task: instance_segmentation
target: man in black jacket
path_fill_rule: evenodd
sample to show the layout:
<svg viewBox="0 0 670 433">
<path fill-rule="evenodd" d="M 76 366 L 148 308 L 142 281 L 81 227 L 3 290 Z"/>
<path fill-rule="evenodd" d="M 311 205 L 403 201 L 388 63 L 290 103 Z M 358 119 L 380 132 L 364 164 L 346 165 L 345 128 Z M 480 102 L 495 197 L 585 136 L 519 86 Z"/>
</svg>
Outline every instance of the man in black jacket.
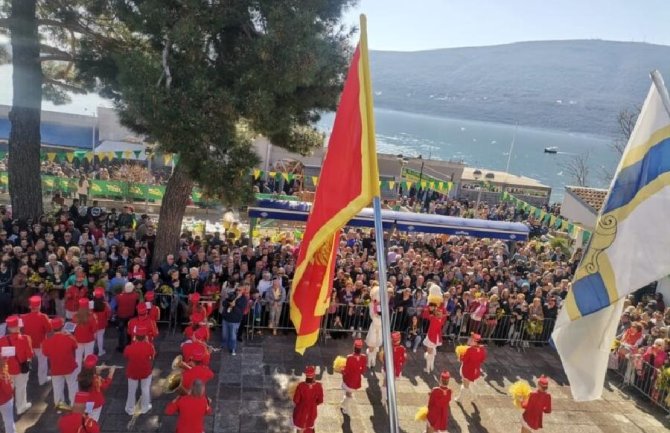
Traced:
<svg viewBox="0 0 670 433">
<path fill-rule="evenodd" d="M 235 291 L 230 293 L 227 299 L 222 301 L 220 309 L 222 316 L 222 344 L 226 346 L 232 355 L 236 356 L 237 335 L 248 301 L 247 297 L 244 294 L 249 287 L 245 283 L 235 289 Z"/>
</svg>

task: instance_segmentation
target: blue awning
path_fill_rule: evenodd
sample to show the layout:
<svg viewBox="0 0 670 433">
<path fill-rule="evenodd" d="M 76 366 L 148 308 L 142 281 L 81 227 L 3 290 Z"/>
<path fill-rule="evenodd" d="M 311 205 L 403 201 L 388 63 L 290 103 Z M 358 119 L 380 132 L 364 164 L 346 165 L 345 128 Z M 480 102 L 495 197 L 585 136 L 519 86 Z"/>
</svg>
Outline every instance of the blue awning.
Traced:
<svg viewBox="0 0 670 433">
<path fill-rule="evenodd" d="M 40 126 L 41 134 L 41 144 L 46 145 L 87 149 L 92 149 L 93 141 L 98 139 L 96 133 L 92 127 L 76 126 L 46 122 L 42 121 Z M 0 118 L 0 139 L 9 139 L 9 134 L 11 125 L 7 118 Z"/>
<path fill-rule="evenodd" d="M 525 224 L 521 223 L 475 219 L 469 219 L 447 216 L 382 210 L 383 229 L 391 229 L 395 228 L 400 231 L 428 233 L 434 233 L 518 241 L 524 241 L 528 239 L 530 229 Z M 256 205 L 248 209 L 248 217 L 306 222 L 311 207 L 310 203 L 267 200 L 259 200 Z M 365 208 L 347 224 L 354 227 L 374 227 L 373 210 L 369 208 Z"/>
</svg>

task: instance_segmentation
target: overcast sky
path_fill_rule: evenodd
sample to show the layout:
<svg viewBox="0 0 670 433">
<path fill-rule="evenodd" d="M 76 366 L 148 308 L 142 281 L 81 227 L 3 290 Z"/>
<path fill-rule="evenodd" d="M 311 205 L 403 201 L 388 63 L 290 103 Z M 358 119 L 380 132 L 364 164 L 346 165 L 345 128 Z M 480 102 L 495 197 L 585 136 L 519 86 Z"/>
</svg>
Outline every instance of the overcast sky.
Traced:
<svg viewBox="0 0 670 433">
<path fill-rule="evenodd" d="M 670 45 L 670 0 L 359 0 L 358 6 L 347 13 L 346 21 L 357 25 L 359 13 L 366 13 L 368 20 L 368 36 L 370 49 L 408 51 L 450 47 L 480 46 L 501 44 L 520 41 L 570 39 L 600 39 L 622 41 L 634 41 Z"/>
</svg>

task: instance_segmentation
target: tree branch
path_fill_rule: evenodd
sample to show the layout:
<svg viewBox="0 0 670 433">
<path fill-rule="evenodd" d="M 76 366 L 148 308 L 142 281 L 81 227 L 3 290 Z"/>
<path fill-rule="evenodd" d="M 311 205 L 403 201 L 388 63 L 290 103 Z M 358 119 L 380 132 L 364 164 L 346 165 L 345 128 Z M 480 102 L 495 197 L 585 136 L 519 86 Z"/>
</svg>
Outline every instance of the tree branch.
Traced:
<svg viewBox="0 0 670 433">
<path fill-rule="evenodd" d="M 72 58 L 72 54 L 68 52 L 49 45 L 44 44 L 40 44 L 40 50 L 41 52 L 53 55 L 64 56 L 68 56 L 71 60 Z"/>
<path fill-rule="evenodd" d="M 80 93 L 86 93 L 86 90 L 80 87 L 62 82 L 48 77 L 43 77 L 43 83 L 52 85 L 57 86 L 61 88 L 70 92 L 82 94 Z"/>
<path fill-rule="evenodd" d="M 40 62 L 55 61 L 72 62 L 73 59 L 72 56 L 66 53 L 67 54 L 58 54 L 42 56 L 40 58 Z"/>
</svg>

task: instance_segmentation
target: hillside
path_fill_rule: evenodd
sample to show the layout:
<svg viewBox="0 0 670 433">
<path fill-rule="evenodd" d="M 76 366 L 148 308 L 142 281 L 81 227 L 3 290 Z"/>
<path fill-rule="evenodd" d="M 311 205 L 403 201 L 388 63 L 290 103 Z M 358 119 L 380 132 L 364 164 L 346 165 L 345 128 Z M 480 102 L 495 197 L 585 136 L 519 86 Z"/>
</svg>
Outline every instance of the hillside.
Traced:
<svg viewBox="0 0 670 433">
<path fill-rule="evenodd" d="M 670 46 L 593 40 L 528 42 L 497 46 L 447 49 L 415 52 L 371 51 L 371 64 L 376 106 L 384 108 L 459 118 L 508 123 L 586 133 L 613 135 L 616 131 L 616 116 L 620 110 L 642 104 L 650 85 L 649 72 L 653 69 L 659 69 L 670 83 Z"/>
</svg>

